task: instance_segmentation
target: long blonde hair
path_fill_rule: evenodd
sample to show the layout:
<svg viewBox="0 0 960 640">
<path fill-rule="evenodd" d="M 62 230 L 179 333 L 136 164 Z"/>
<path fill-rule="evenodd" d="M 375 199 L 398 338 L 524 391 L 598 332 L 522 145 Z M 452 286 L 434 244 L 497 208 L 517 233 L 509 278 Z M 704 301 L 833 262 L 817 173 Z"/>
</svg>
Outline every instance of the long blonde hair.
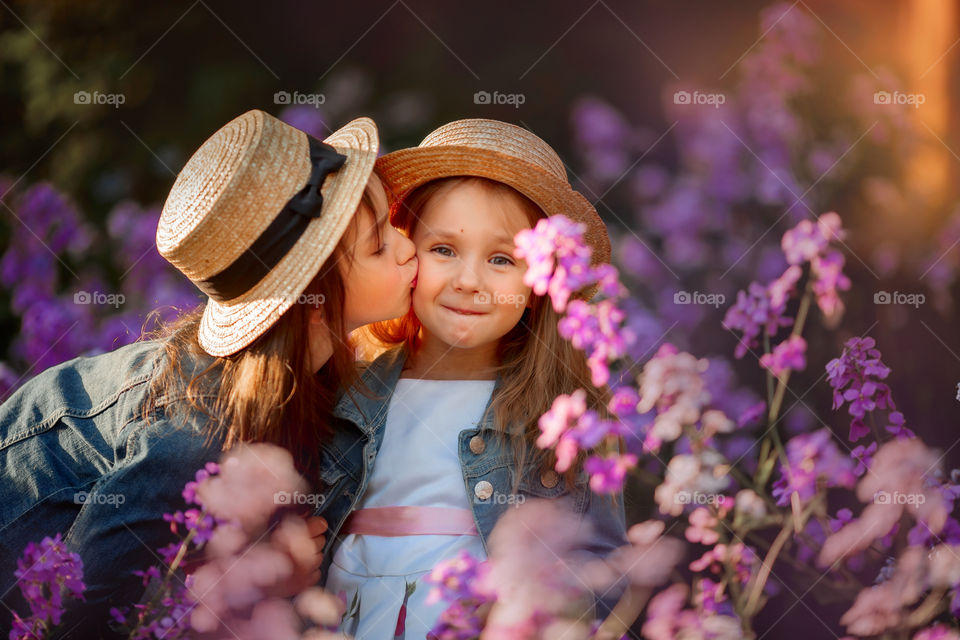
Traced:
<svg viewBox="0 0 960 640">
<path fill-rule="evenodd" d="M 553 400 L 559 395 L 572 393 L 580 387 L 587 391 L 589 407 L 605 416 L 609 394 L 606 388 L 598 389 L 592 385 L 585 355 L 560 335 L 557 326 L 561 317 L 546 297 L 535 296 L 517 324 L 499 343 L 498 390 L 490 405 L 497 435 L 506 440 L 509 432 L 523 436 L 510 438 L 512 452 L 516 461 L 513 489 L 515 493 L 529 461 L 544 471 L 554 468 L 556 461 L 555 453 L 537 448 L 535 442 L 540 433 L 537 419 L 551 408 Z M 412 237 L 425 206 L 430 199 L 458 185 L 474 183 L 503 198 L 508 198 L 522 208 L 532 227 L 545 214 L 534 202 L 508 185 L 479 177 L 451 177 L 432 181 L 416 189 L 403 199 L 392 204 L 391 218 L 394 225 Z M 410 355 L 418 350 L 421 339 L 421 324 L 411 309 L 404 317 L 370 325 L 365 334 L 384 348 L 404 347 Z M 573 465 L 564 475 L 567 486 L 572 488 L 587 453 L 581 451 Z"/>
</svg>

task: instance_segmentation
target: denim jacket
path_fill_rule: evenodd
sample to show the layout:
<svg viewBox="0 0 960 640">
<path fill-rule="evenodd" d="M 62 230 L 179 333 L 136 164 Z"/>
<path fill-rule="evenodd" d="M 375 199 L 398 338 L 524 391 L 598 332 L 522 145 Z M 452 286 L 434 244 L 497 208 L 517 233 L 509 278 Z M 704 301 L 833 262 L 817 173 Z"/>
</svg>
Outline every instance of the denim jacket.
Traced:
<svg viewBox="0 0 960 640">
<path fill-rule="evenodd" d="M 364 494 L 382 441 L 390 400 L 407 358 L 401 348 L 380 355 L 362 374 L 362 380 L 378 398 L 370 398 L 355 392 L 352 400 L 346 395 L 342 396 L 334 411 L 335 416 L 343 421 L 334 431 L 333 439 L 322 448 L 320 478 L 324 484 L 321 514 L 327 519 L 329 526 L 321 576 L 326 576 L 335 553 L 341 527 Z M 481 424 L 465 425 L 459 434 L 458 445 L 464 488 L 471 505 L 477 530 L 485 550 L 491 533 L 498 519 L 519 500 L 502 500 L 496 496 L 508 496 L 512 490 L 515 461 L 510 449 L 494 436 L 493 412 L 486 412 Z M 526 498 L 567 499 L 583 522 L 589 521 L 593 526 L 593 535 L 582 551 L 601 558 L 615 548 L 626 544 L 623 495 L 618 493 L 614 504 L 607 496 L 595 495 L 589 487 L 587 474 L 581 471 L 573 489 L 569 491 L 563 479 L 553 472 L 542 474 L 531 465 L 519 482 L 519 493 Z M 621 589 L 612 590 L 597 599 L 597 616 L 607 616 Z M 494 393 L 501 383 L 497 380 Z"/>
<path fill-rule="evenodd" d="M 143 590 L 141 579 L 129 572 L 161 563 L 156 549 L 175 541 L 162 515 L 183 508 L 182 488 L 207 461 L 219 459 L 220 443 L 208 443 L 201 417 L 182 427 L 164 416 L 164 407 L 175 398 L 160 399 L 148 421 L 142 407 L 161 352 L 158 341 L 131 344 L 102 355 L 78 358 L 45 370 L 23 385 L 0 408 L 0 600 L 22 616 L 31 614 L 15 583 L 16 562 L 28 542 L 61 533 L 69 549 L 80 554 L 84 566 L 85 603 L 66 614 L 61 628 L 74 638 L 106 637 L 110 606 L 128 606 L 138 601 Z M 10 612 L 3 607 L 0 621 L 10 621 Z"/>
</svg>

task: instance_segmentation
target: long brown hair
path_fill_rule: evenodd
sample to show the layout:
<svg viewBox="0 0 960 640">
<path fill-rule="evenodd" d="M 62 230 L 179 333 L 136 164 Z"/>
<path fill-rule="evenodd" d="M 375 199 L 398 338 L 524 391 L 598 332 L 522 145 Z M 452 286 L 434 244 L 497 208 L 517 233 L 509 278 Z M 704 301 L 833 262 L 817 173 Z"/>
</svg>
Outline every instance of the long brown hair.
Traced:
<svg viewBox="0 0 960 640">
<path fill-rule="evenodd" d="M 609 394 L 606 388 L 598 389 L 592 385 L 585 355 L 560 335 L 557 326 L 561 317 L 546 297 L 535 296 L 517 324 L 499 343 L 498 390 L 490 405 L 498 437 L 507 439 L 507 432 L 523 435 L 509 439 L 516 464 L 512 491 L 516 492 L 526 466 L 532 462 L 543 472 L 554 467 L 556 458 L 553 452 L 539 449 L 534 443 L 540 433 L 537 419 L 551 408 L 554 398 L 582 387 L 587 393 L 589 407 L 605 416 Z M 429 181 L 392 205 L 391 218 L 394 225 L 412 237 L 427 202 L 432 198 L 458 185 L 474 183 L 503 198 L 508 198 L 522 208 L 532 228 L 545 214 L 534 202 L 508 185 L 480 177 L 454 177 Z M 365 333 L 385 348 L 404 346 L 409 354 L 415 353 L 420 346 L 422 325 L 411 309 L 405 317 L 370 325 Z M 581 451 L 575 462 L 564 476 L 568 487 L 572 487 L 587 454 Z"/>
<path fill-rule="evenodd" d="M 241 442 L 265 442 L 282 446 L 291 452 L 299 470 L 314 479 L 321 445 L 330 436 L 332 413 L 340 388 L 364 392 L 355 361 L 355 351 L 348 334 L 344 316 L 345 286 L 338 263 L 353 261 L 353 251 L 342 239 L 295 304 L 265 333 L 238 353 L 225 357 L 213 357 L 204 352 L 197 339 L 203 308 L 184 314 L 145 337 L 161 339 L 162 363 L 152 382 L 146 401 L 146 413 L 163 404 L 165 415 L 183 423 L 198 413 L 208 417 L 207 441 L 219 441 L 225 450 Z M 309 312 L 322 305 L 333 348 L 332 355 L 318 372 L 310 369 Z M 375 206 L 368 187 L 344 237 L 356 236 L 360 214 L 374 217 Z"/>
</svg>

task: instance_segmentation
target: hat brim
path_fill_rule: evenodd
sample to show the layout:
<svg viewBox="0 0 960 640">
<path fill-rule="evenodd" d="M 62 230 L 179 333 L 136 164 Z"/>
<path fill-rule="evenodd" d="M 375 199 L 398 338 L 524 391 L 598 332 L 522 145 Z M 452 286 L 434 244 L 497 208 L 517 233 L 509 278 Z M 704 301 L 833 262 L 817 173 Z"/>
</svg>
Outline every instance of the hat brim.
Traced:
<svg viewBox="0 0 960 640">
<path fill-rule="evenodd" d="M 470 146 L 443 145 L 435 147 L 418 147 L 399 150 L 385 155 L 377 160 L 377 169 L 388 183 L 398 199 L 402 201 L 415 189 L 437 179 L 464 176 L 482 177 L 509 185 L 538 205 L 547 216 L 562 214 L 586 226 L 584 240 L 593 248 L 592 263 L 596 265 L 609 262 L 611 253 L 609 237 L 604 224 L 593 206 L 567 183 L 534 164 L 504 153 Z"/>
<path fill-rule="evenodd" d="M 275 324 L 278 319 L 297 302 L 308 285 L 316 276 L 344 234 L 359 204 L 374 166 L 379 145 L 376 124 L 368 118 L 358 118 L 335 132 L 323 141 L 347 157 L 341 169 L 327 178 L 322 189 L 323 201 L 321 216 L 311 222 L 296 243 L 268 274 L 250 290 L 239 296 L 223 303 L 209 298 L 200 323 L 198 338 L 201 346 L 210 355 L 221 357 L 229 356 L 248 346 Z M 308 165 L 295 192 L 300 190 L 307 182 L 310 172 Z M 306 151 L 306 134 L 302 134 Z"/>
</svg>

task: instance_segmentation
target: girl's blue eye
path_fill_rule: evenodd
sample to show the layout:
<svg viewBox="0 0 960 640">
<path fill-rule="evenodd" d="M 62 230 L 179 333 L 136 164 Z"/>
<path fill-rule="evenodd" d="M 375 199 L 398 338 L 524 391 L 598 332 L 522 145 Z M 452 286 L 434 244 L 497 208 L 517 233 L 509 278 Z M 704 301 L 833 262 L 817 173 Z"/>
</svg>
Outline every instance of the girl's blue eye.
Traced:
<svg viewBox="0 0 960 640">
<path fill-rule="evenodd" d="M 495 261 L 499 260 L 503 262 L 496 262 L 497 266 L 509 266 L 515 264 L 511 259 L 504 256 L 496 256 L 491 260 Z"/>
<path fill-rule="evenodd" d="M 438 246 L 431 249 L 432 252 L 436 252 L 443 256 L 447 257 L 451 257 L 453 253 L 449 247 L 443 246 Z"/>
</svg>

